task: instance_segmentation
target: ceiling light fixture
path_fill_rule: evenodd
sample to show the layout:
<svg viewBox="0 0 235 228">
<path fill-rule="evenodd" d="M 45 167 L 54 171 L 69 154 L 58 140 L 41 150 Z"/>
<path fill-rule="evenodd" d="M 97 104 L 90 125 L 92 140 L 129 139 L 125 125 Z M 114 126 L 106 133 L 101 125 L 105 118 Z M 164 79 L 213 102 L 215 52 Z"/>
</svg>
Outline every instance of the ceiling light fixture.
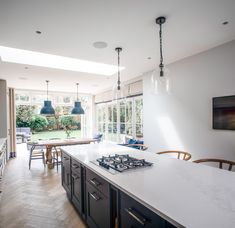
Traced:
<svg viewBox="0 0 235 228">
<path fill-rule="evenodd" d="M 95 48 L 100 49 L 106 48 L 108 45 L 106 42 L 100 41 L 96 41 L 98 42 L 94 42 L 93 45 Z"/>
<path fill-rule="evenodd" d="M 225 21 L 221 24 L 224 25 L 226 25 L 230 22 L 226 21 Z"/>
<path fill-rule="evenodd" d="M 34 32 L 38 33 L 36 34 L 42 34 L 42 32 L 38 30 Z"/>
<path fill-rule="evenodd" d="M 162 35 L 162 25 L 165 23 L 166 19 L 166 18 L 161 16 L 156 19 L 156 25 L 157 23 L 160 27 L 159 31 L 160 49 L 160 61 L 159 68 L 153 71 L 152 78 L 151 78 L 154 88 L 154 93 L 159 94 L 168 94 L 170 91 L 169 74 L 169 70 L 165 68 L 163 61 Z"/>
<path fill-rule="evenodd" d="M 49 101 L 48 98 L 48 86 L 49 80 L 46 80 L 47 86 L 47 100 L 44 101 L 44 105 L 41 110 L 40 113 L 40 114 L 45 115 L 54 115 L 55 113 L 54 107 L 53 109 L 50 99 Z"/>
<path fill-rule="evenodd" d="M 80 72 L 95 74 L 106 76 L 114 75 L 117 71 L 116 65 L 112 65 L 95 62 L 67 57 L 31 51 L 0 46 L 0 56 L 3 62 L 8 62 L 22 64 L 30 66 L 30 65 L 57 69 L 73 71 Z M 124 69 L 124 67 L 120 67 L 120 70 Z"/>
<path fill-rule="evenodd" d="M 116 102 L 121 99 L 124 99 L 125 97 L 125 90 L 124 85 L 121 85 L 120 72 L 120 53 L 122 50 L 122 48 L 121 47 L 117 47 L 116 49 L 115 47 L 115 51 L 118 53 L 118 77 L 117 84 L 114 86 L 113 91 L 113 101 L 117 101 Z"/>
<path fill-rule="evenodd" d="M 77 100 L 75 102 L 73 110 L 72 108 L 71 114 L 76 115 L 84 114 L 84 111 L 82 107 L 81 108 L 81 103 L 78 98 L 78 87 L 79 83 L 76 83 L 77 87 Z"/>
</svg>

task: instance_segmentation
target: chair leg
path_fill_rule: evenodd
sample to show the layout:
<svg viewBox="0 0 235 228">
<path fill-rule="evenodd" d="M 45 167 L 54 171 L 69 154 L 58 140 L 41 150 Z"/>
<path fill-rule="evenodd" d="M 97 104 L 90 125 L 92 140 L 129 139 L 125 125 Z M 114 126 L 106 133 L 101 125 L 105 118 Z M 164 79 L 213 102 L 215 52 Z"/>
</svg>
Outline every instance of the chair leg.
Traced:
<svg viewBox="0 0 235 228">
<path fill-rule="evenodd" d="M 56 150 L 56 157 L 57 169 L 57 173 L 58 171 L 58 163 L 59 163 L 58 159 L 59 155 L 58 157 L 58 152 Z"/>
</svg>

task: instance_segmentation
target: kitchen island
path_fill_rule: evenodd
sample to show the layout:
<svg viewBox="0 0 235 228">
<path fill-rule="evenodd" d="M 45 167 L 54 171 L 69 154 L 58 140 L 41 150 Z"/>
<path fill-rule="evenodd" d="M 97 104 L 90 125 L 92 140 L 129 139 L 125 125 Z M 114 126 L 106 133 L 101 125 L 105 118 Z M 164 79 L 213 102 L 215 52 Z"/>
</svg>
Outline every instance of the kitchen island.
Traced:
<svg viewBox="0 0 235 228">
<path fill-rule="evenodd" d="M 129 226 L 143 227 L 172 227 L 219 228 L 234 227 L 235 221 L 235 173 L 203 165 L 158 155 L 150 152 L 145 152 L 118 145 L 117 144 L 96 144 L 62 147 L 62 183 L 66 190 L 69 198 L 77 207 L 80 214 L 86 221 L 89 227 L 112 227 L 118 225 L 125 228 Z M 92 162 L 101 157 L 114 154 L 128 154 L 133 157 L 154 163 L 151 167 L 146 167 L 117 174 L 113 174 Z M 131 221 L 127 221 L 128 216 L 137 222 L 133 225 Z M 102 220 L 108 217 L 107 222 Z M 90 214 L 99 212 L 93 216 Z M 93 204 L 97 202 L 98 207 Z"/>
</svg>

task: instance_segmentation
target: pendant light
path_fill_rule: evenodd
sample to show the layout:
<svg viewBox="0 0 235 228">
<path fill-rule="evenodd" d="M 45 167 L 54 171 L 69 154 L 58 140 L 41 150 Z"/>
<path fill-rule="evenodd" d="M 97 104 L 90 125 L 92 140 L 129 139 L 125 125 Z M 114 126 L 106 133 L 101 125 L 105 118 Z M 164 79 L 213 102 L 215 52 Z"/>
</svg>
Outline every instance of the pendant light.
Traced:
<svg viewBox="0 0 235 228">
<path fill-rule="evenodd" d="M 48 86 L 49 80 L 46 80 L 47 86 L 47 100 L 44 101 L 44 105 L 41 110 L 40 113 L 40 114 L 45 115 L 51 115 L 55 114 L 55 111 L 53 107 L 52 106 L 51 101 L 48 100 Z"/>
<path fill-rule="evenodd" d="M 153 89 L 155 94 L 169 94 L 170 92 L 170 85 L 169 74 L 169 70 L 165 68 L 163 61 L 162 34 L 162 25 L 165 23 L 166 19 L 166 18 L 161 16 L 156 19 L 156 24 L 158 24 L 160 28 L 159 31 L 160 50 L 160 61 L 159 68 L 153 71 L 151 79 L 153 85 Z"/>
<path fill-rule="evenodd" d="M 120 74 L 120 53 L 122 50 L 122 48 L 121 47 L 117 47 L 116 49 L 115 47 L 115 50 L 118 54 L 118 78 L 117 83 L 113 88 L 113 99 L 111 99 L 115 102 L 116 102 L 121 99 L 124 100 L 125 98 L 125 89 L 124 85 L 121 85 Z"/>
<path fill-rule="evenodd" d="M 77 115 L 84 114 L 84 111 L 82 107 L 81 108 L 81 103 L 78 99 L 78 87 L 79 83 L 76 83 L 77 87 L 77 99 L 74 104 L 74 108 L 72 109 L 71 114 Z"/>
</svg>

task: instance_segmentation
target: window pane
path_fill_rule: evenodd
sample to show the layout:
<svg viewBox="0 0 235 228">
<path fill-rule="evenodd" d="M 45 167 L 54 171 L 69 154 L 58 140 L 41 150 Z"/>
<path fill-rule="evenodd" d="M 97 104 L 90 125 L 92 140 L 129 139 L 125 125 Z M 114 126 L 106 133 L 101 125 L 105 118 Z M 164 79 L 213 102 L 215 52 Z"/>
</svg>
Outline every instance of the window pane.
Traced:
<svg viewBox="0 0 235 228">
<path fill-rule="evenodd" d="M 106 118 L 105 107 L 103 107 L 102 110 L 103 122 L 106 122 Z"/>
<path fill-rule="evenodd" d="M 113 122 L 117 122 L 117 107 L 115 104 L 113 107 Z"/>
<path fill-rule="evenodd" d="M 125 106 L 120 106 L 120 121 L 121 123 L 125 123 Z"/>
<path fill-rule="evenodd" d="M 132 125 L 128 124 L 126 126 L 126 134 L 128 135 L 132 135 Z"/>
<path fill-rule="evenodd" d="M 120 124 L 120 132 L 121 134 L 125 134 L 125 124 Z"/>
<path fill-rule="evenodd" d="M 108 126 L 108 133 L 112 133 L 112 124 L 109 123 Z"/>
<path fill-rule="evenodd" d="M 111 122 L 112 122 L 112 107 L 110 106 L 108 106 L 108 121 Z"/>
<path fill-rule="evenodd" d="M 115 122 L 113 125 L 113 133 L 117 133 L 117 124 Z"/>
<path fill-rule="evenodd" d="M 142 122 L 143 114 L 142 112 L 143 108 L 143 104 L 142 99 L 140 100 L 136 100 L 135 103 L 136 120 L 136 123 L 141 124 Z"/>
<path fill-rule="evenodd" d="M 140 124 L 136 124 L 136 134 L 141 135 L 143 133 L 142 130 L 142 125 Z"/>
<path fill-rule="evenodd" d="M 127 123 L 131 123 L 132 121 L 132 101 L 128 101 L 126 104 L 126 121 Z"/>
<path fill-rule="evenodd" d="M 101 122 L 102 118 L 101 113 L 102 115 L 101 111 L 100 107 L 99 109 L 98 107 L 98 122 Z"/>
</svg>

